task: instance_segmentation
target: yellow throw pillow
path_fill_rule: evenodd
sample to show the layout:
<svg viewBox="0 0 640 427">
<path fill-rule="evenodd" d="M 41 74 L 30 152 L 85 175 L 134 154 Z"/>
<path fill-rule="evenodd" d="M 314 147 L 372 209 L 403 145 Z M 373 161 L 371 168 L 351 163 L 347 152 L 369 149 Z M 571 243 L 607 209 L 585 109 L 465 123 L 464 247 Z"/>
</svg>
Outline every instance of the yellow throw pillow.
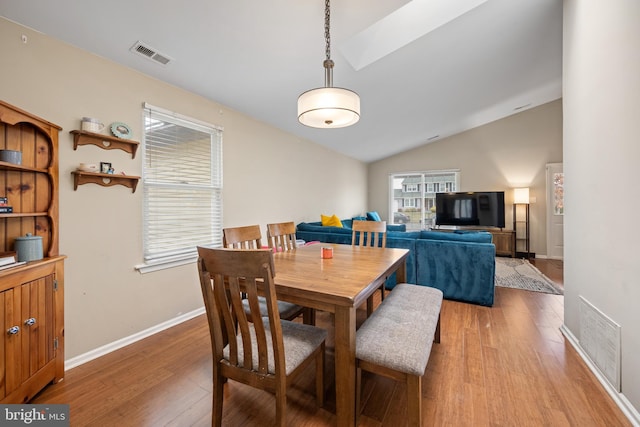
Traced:
<svg viewBox="0 0 640 427">
<path fill-rule="evenodd" d="M 321 222 L 322 226 L 331 226 L 343 228 L 343 225 L 340 220 L 335 214 L 331 216 L 321 215 Z"/>
</svg>

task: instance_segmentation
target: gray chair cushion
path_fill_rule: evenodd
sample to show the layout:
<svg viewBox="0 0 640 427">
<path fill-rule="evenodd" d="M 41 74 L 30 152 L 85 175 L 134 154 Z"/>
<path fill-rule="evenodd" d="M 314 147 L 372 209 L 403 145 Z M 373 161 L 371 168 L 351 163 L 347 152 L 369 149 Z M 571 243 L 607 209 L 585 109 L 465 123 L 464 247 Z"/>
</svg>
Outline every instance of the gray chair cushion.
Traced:
<svg viewBox="0 0 640 427">
<path fill-rule="evenodd" d="M 282 320 L 281 323 L 282 327 L 285 358 L 286 374 L 288 375 L 298 366 L 307 359 L 320 344 L 326 339 L 327 331 L 317 327 L 290 321 Z M 255 332 L 252 323 L 250 326 L 250 332 L 252 339 L 252 347 L 253 365 L 257 371 L 258 361 L 258 356 L 257 345 L 255 342 Z M 275 367 L 273 353 L 272 341 L 268 338 L 268 372 L 275 375 Z M 239 365 L 243 367 L 243 359 L 244 355 L 241 338 L 237 336 Z M 229 357 L 228 344 L 223 351 L 223 356 L 227 361 Z M 269 332 L 269 325 L 268 318 L 264 318 L 265 327 Z"/>
</svg>

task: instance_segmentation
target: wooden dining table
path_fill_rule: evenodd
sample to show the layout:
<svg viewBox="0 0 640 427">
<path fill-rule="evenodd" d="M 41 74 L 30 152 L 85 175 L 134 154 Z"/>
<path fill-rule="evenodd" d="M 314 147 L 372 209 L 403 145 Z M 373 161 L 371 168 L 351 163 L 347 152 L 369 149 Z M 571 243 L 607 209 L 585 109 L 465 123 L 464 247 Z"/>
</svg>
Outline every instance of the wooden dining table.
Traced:
<svg viewBox="0 0 640 427">
<path fill-rule="evenodd" d="M 278 299 L 317 309 L 335 314 L 335 361 L 336 413 L 338 426 L 354 426 L 356 418 L 356 383 L 355 360 L 356 309 L 378 290 L 388 277 L 396 272 L 397 283 L 404 282 L 406 278 L 406 259 L 409 253 L 407 249 L 367 247 L 323 243 L 303 246 L 292 251 L 274 253 L 276 291 Z M 333 256 L 329 259 L 321 258 L 322 248 L 333 247 Z"/>
</svg>

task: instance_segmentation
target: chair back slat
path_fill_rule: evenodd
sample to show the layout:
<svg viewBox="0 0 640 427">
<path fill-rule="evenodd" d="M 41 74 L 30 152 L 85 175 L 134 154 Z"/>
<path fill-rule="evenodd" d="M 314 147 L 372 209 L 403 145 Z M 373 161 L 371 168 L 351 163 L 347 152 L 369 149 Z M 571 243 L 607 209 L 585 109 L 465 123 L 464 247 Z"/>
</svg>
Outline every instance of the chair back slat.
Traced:
<svg viewBox="0 0 640 427">
<path fill-rule="evenodd" d="M 200 281 L 207 318 L 210 327 L 209 328 L 211 338 L 212 352 L 215 361 L 222 359 L 222 350 L 227 343 L 229 334 L 222 326 L 226 324 L 223 319 L 224 311 L 218 310 L 215 298 L 213 284 L 213 279 L 210 274 L 206 269 L 203 258 L 199 258 L 197 262 Z"/>
<path fill-rule="evenodd" d="M 258 300 L 258 284 L 252 277 L 250 286 L 245 286 L 246 296 L 246 300 L 248 300 L 252 319 L 260 319 L 257 321 L 253 322 L 255 336 L 258 343 L 258 366 L 252 368 L 255 370 L 263 374 L 268 374 L 267 340 L 268 338 L 265 329 L 264 320 L 261 316 Z M 250 366 L 252 362 L 249 362 L 253 359 L 247 359 L 244 366 Z M 250 345 L 250 340 L 245 345 Z"/>
<path fill-rule="evenodd" d="M 359 246 L 373 246 L 386 247 L 386 239 L 387 235 L 386 226 L 386 221 L 374 221 L 354 220 L 352 224 L 352 246 L 358 245 Z"/>
<path fill-rule="evenodd" d="M 296 231 L 294 222 L 284 222 L 280 223 L 267 224 L 267 234 L 268 244 L 275 252 L 280 251 L 289 251 L 297 248 L 296 239 Z"/>
<path fill-rule="evenodd" d="M 208 316 L 212 337 L 213 353 L 226 359 L 229 365 L 239 370 L 243 369 L 267 375 L 269 371 L 269 348 L 273 349 L 273 363 L 277 372 L 285 368 L 282 333 L 273 279 L 274 273 L 273 255 L 271 249 L 218 249 L 198 247 L 201 283 L 208 313 L 210 307 L 218 315 Z M 261 317 L 258 299 L 258 295 L 263 295 L 267 305 L 268 318 Z M 248 300 L 253 322 L 249 322 L 242 301 L 244 297 Z"/>
<path fill-rule="evenodd" d="M 244 309 L 242 302 L 242 292 L 239 278 L 235 276 L 230 276 L 226 277 L 220 274 L 216 276 L 219 284 L 224 284 L 226 279 L 228 289 L 223 286 L 218 286 L 218 298 L 230 309 L 225 312 L 225 326 L 230 336 L 240 336 L 243 350 L 243 366 L 250 366 L 252 362 L 252 350 L 251 346 L 246 344 L 251 342 L 251 336 L 249 324 Z M 239 365 L 239 346 L 237 340 L 231 340 L 229 343 L 229 360 L 232 365 Z M 242 285 L 246 287 L 246 282 L 251 279 L 245 278 Z M 230 302 L 225 300 L 229 298 Z"/>
<path fill-rule="evenodd" d="M 232 227 L 223 229 L 223 245 L 225 248 L 244 249 L 261 249 L 262 245 L 261 240 L 262 239 L 261 232 L 259 225 L 249 225 L 251 226 Z"/>
</svg>

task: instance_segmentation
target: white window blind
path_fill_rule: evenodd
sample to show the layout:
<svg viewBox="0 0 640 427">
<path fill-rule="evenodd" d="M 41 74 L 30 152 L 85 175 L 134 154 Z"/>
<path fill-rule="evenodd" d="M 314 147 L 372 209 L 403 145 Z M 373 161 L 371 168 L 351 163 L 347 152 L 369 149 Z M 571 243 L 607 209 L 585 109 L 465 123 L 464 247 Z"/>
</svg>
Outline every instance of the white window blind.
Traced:
<svg viewBox="0 0 640 427">
<path fill-rule="evenodd" d="M 144 266 L 138 270 L 144 272 L 145 267 L 162 265 L 163 268 L 192 261 L 197 257 L 196 247 L 202 245 L 222 246 L 222 129 L 217 127 L 145 104 L 144 113 L 144 164 L 143 173 L 144 193 L 143 230 Z"/>
</svg>

